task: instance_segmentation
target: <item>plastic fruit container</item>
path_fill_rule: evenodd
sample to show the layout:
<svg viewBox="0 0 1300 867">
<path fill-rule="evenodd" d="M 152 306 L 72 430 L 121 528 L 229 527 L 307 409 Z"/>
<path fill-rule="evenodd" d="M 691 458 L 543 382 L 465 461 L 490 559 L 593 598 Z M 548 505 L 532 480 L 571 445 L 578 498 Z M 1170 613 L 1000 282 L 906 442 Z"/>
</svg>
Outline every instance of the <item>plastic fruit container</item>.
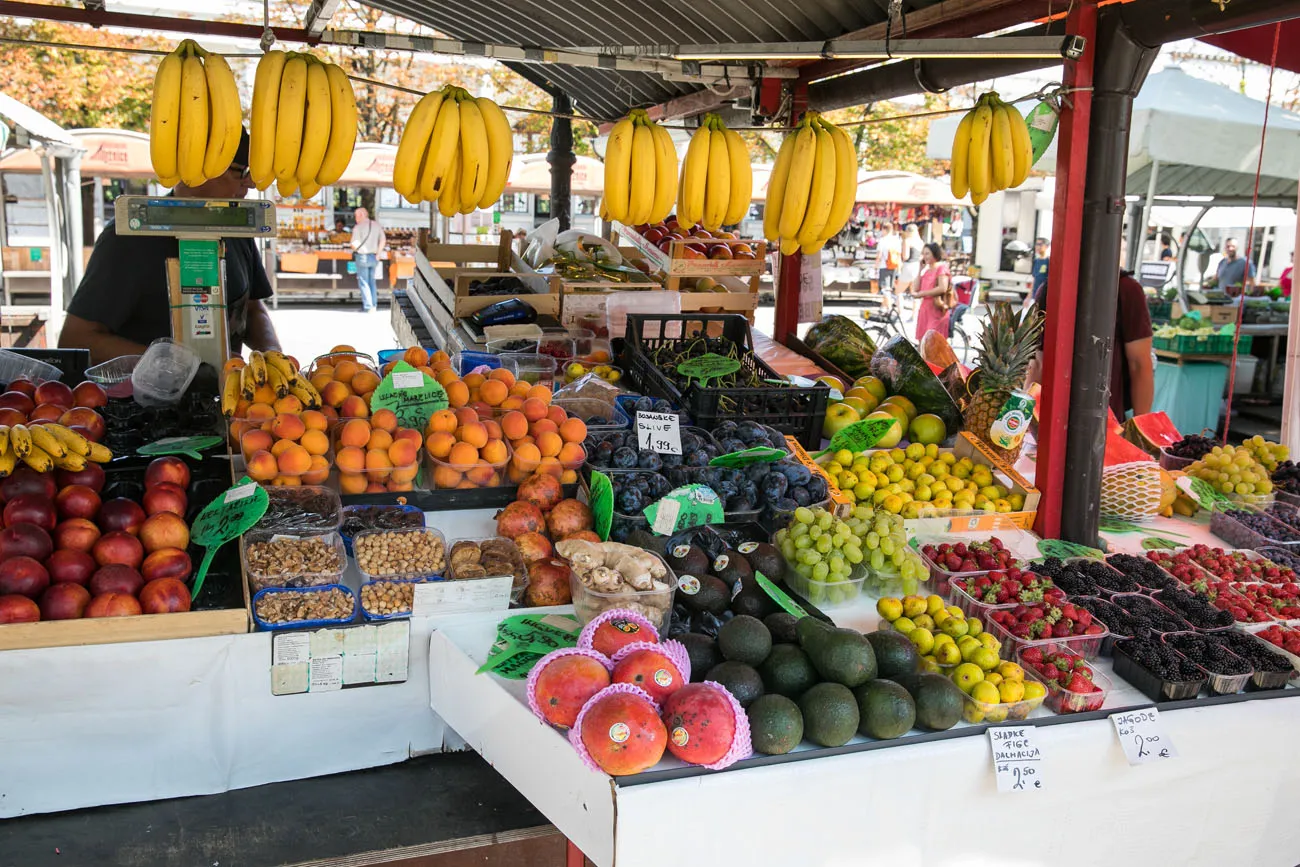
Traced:
<svg viewBox="0 0 1300 867">
<path fill-rule="evenodd" d="M 1157 635 L 1168 632 L 1195 631 L 1191 625 L 1183 618 L 1160 603 L 1153 597 L 1140 593 L 1129 593 L 1125 594 L 1116 594 L 1110 597 L 1109 601 L 1131 614 L 1134 613 L 1134 608 L 1152 607 L 1177 623 L 1170 622 L 1167 629 L 1152 628 L 1151 632 Z"/>
<path fill-rule="evenodd" d="M 241 542 L 241 557 L 251 590 L 257 592 L 268 587 L 283 588 L 315 587 L 341 583 L 342 575 L 347 565 L 347 554 L 338 532 L 292 534 L 281 532 L 249 532 L 243 535 Z M 338 568 L 327 568 L 316 571 L 305 571 L 298 569 L 264 569 L 251 564 L 249 555 L 250 549 L 254 544 L 273 542 L 284 538 L 293 539 L 317 539 L 334 550 Z"/>
<path fill-rule="evenodd" d="M 414 585 L 419 581 L 401 581 L 389 579 L 365 582 L 358 593 L 360 612 L 365 621 L 384 621 L 411 618 L 413 606 Z M 392 612 L 385 613 L 373 610 L 367 604 L 367 596 L 375 592 L 388 592 L 394 594 L 398 603 Z"/>
<path fill-rule="evenodd" d="M 793 569 L 788 569 L 785 578 L 790 587 L 814 605 L 826 610 L 853 604 L 861 594 L 864 583 L 868 576 L 868 570 L 863 563 L 854 566 L 847 580 L 840 582 L 819 581 L 802 575 Z"/>
<path fill-rule="evenodd" d="M 351 542 L 358 571 L 367 582 L 379 579 L 412 582 L 420 582 L 439 578 L 447 573 L 449 550 L 444 534 L 440 531 L 430 527 L 421 526 L 412 528 L 396 529 L 380 529 L 368 530 L 357 534 Z M 399 571 L 371 572 L 362 566 L 358 557 L 361 547 L 369 547 L 375 543 L 365 540 L 416 536 L 421 535 L 433 542 L 440 544 L 442 549 L 442 567 L 419 568 Z"/>
<path fill-rule="evenodd" d="M 1126 642 L 1116 642 L 1113 654 L 1115 674 L 1128 682 L 1154 702 L 1194 699 L 1206 683 L 1206 678 L 1184 681 L 1168 681 L 1155 674 L 1132 659 L 1125 650 Z"/>
<path fill-rule="evenodd" d="M 269 531 L 283 533 L 322 533 L 339 530 L 343 510 L 338 492 L 330 488 L 319 485 L 270 487 L 267 491 L 269 504 L 266 512 L 254 527 L 253 531 Z"/>
<path fill-rule="evenodd" d="M 513 373 L 517 380 L 528 382 L 534 385 L 543 385 L 554 389 L 557 365 L 556 358 L 535 352 L 526 352 L 522 353 L 501 353 L 502 367 Z"/>
<path fill-rule="evenodd" d="M 347 587 L 340 584 L 333 584 L 309 588 L 268 587 L 256 593 L 252 599 L 253 621 L 259 629 L 270 631 L 307 628 L 344 624 L 355 620 L 357 609 L 357 596 Z M 291 620 L 280 622 L 264 621 L 259 614 L 259 601 L 283 594 L 297 594 L 301 598 L 307 599 L 314 595 L 327 593 L 332 590 L 341 591 L 351 602 L 351 610 L 346 617 Z"/>
<path fill-rule="evenodd" d="M 1160 467 L 1167 470 L 1184 470 L 1189 466 L 1196 461 L 1196 459 L 1180 457 L 1169 453 L 1166 449 L 1162 448 L 1160 452 L 1159 463 Z"/>
<path fill-rule="evenodd" d="M 617 608 L 630 608 L 645 616 L 657 628 L 659 635 L 667 635 L 672 613 L 672 604 L 677 582 L 677 576 L 663 559 L 659 557 L 666 571 L 666 577 L 662 580 L 667 586 L 664 590 L 655 589 L 640 591 L 633 590 L 604 593 L 584 585 L 576 572 L 570 574 L 570 584 L 575 617 L 584 625 L 604 611 Z"/>
<path fill-rule="evenodd" d="M 354 536 L 369 530 L 382 529 L 399 529 L 425 527 L 424 513 L 419 507 L 411 505 L 377 505 L 352 505 L 341 508 L 340 536 L 350 557 L 353 552 L 352 544 Z"/>
<path fill-rule="evenodd" d="M 1088 660 L 1097 659 L 1103 644 L 1109 636 L 1109 630 L 1104 627 L 1102 633 L 1078 635 L 1066 637 L 1048 637 L 1032 640 L 1025 640 L 1011 634 L 997 621 L 989 619 L 984 621 L 985 629 L 996 637 L 1001 645 L 1000 656 L 1005 659 L 1013 658 L 1017 652 L 1030 647 L 1044 648 L 1053 645 L 1059 645 L 1069 649 Z M 1103 624 L 1094 620 L 1097 625 Z"/>
<path fill-rule="evenodd" d="M 598 378 L 611 385 L 617 386 L 624 380 L 624 372 L 621 367 L 605 362 L 598 363 L 581 361 L 574 359 L 567 359 L 559 362 L 557 372 L 565 384 L 570 384 L 590 373 L 594 373 Z"/>
<path fill-rule="evenodd" d="M 1203 635 L 1196 633 L 1167 633 L 1161 636 L 1161 641 L 1170 646 L 1181 656 L 1203 672 L 1207 679 L 1206 685 L 1212 695 L 1230 695 L 1242 692 L 1254 673 L 1253 668 L 1243 659 L 1225 648 L 1224 652 L 1237 661 L 1246 668 L 1245 672 L 1231 673 L 1213 671 L 1204 665 L 1195 661 L 1180 649 L 1180 645 L 1185 646 L 1189 642 L 1206 640 Z"/>
<path fill-rule="evenodd" d="M 503 363 L 500 357 L 492 353 L 471 351 L 453 353 L 450 357 L 451 368 L 457 375 L 462 377 L 478 368 L 497 369 L 502 367 Z"/>
<path fill-rule="evenodd" d="M 1024 558 L 1026 551 L 1023 547 L 1026 539 L 1031 540 L 1035 538 L 1007 522 L 1005 529 L 1000 527 L 995 531 L 977 536 L 963 535 L 944 535 L 926 536 L 918 535 L 914 537 L 914 548 L 920 554 L 930 573 L 930 583 L 936 593 L 946 597 L 951 583 L 954 579 L 967 578 L 986 573 L 991 570 L 980 569 L 953 572 L 934 562 L 923 550 L 927 545 L 935 545 L 980 542 L 988 541 L 993 538 L 997 538 L 1018 558 L 1010 565 L 1023 569 L 1027 568 Z"/>
<path fill-rule="evenodd" d="M 7 350 L 0 348 L 0 382 L 7 384 L 18 378 L 26 378 L 37 384 L 61 379 L 61 371 L 54 365 Z"/>
<path fill-rule="evenodd" d="M 1210 524 L 1211 532 L 1234 547 L 1248 549 L 1271 546 L 1286 548 L 1300 549 L 1300 533 L 1271 517 L 1262 510 L 1235 504 L 1229 507 L 1216 503 L 1211 513 Z M 1248 526 L 1230 512 L 1244 512 L 1252 514 L 1261 527 L 1260 529 Z"/>
<path fill-rule="evenodd" d="M 571 416 L 583 420 L 590 434 L 627 429 L 632 422 L 620 406 L 614 401 L 607 402 L 598 398 L 576 397 L 560 397 L 553 400 L 551 405 L 560 406 Z M 608 424 L 592 423 L 587 420 L 599 417 L 609 419 Z"/>
<path fill-rule="evenodd" d="M 506 471 L 514 454 L 508 443 L 502 440 L 506 450 L 506 458 L 498 462 L 488 463 L 480 458 L 476 463 L 468 465 L 453 464 L 446 460 L 435 458 L 428 454 L 427 450 L 422 450 L 428 473 L 428 488 L 437 490 L 460 489 L 471 489 L 500 486 L 508 483 Z"/>
<path fill-rule="evenodd" d="M 972 723 L 997 723 L 1024 720 L 1035 710 L 1042 706 L 1047 699 L 1047 693 L 1042 697 L 1009 702 L 990 703 L 976 700 L 968 693 L 963 692 L 963 720 Z M 1035 673 L 1028 669 L 1024 669 L 1024 682 L 1036 682 L 1043 686 L 1045 690 L 1051 690 Z"/>
<path fill-rule="evenodd" d="M 1239 632 L 1232 632 L 1219 637 L 1227 646 L 1229 650 L 1236 652 L 1241 655 L 1239 642 L 1256 642 L 1263 645 L 1269 652 L 1289 663 L 1291 667 L 1288 671 L 1263 670 L 1257 667 L 1251 679 L 1251 685 L 1257 689 L 1276 689 L 1285 687 L 1289 681 L 1300 679 L 1300 657 L 1258 635 Z M 1280 626 L 1286 633 L 1295 631 Z"/>
<path fill-rule="evenodd" d="M 1098 687 L 1098 691 L 1083 693 L 1065 689 L 1042 677 L 1023 660 L 1023 649 L 1017 649 L 1016 661 L 1025 671 L 1027 675 L 1032 675 L 1043 683 L 1047 690 L 1046 705 L 1053 712 L 1059 714 L 1077 713 L 1098 710 L 1102 708 L 1113 686 L 1112 681 L 1092 664 L 1087 665 L 1093 684 Z M 1061 653 L 1076 659 L 1084 659 L 1074 650 L 1063 644 L 1041 648 L 1044 652 Z"/>
<path fill-rule="evenodd" d="M 128 397 L 132 394 L 131 375 L 140 359 L 141 355 L 123 355 L 88 368 L 85 373 L 87 379 L 102 386 L 109 397 Z"/>
<path fill-rule="evenodd" d="M 170 406 L 178 403 L 196 374 L 201 363 L 198 355 L 186 346 L 175 342 L 168 338 L 160 338 L 152 342 L 141 356 L 131 374 L 133 393 L 136 402 L 147 407 Z"/>
<path fill-rule="evenodd" d="M 518 604 L 529 586 L 528 564 L 524 560 L 522 554 L 513 541 L 502 537 L 463 537 L 451 540 L 448 544 L 448 563 L 446 578 L 451 581 L 472 581 L 503 577 L 512 578 L 511 602 Z M 469 542 L 479 546 L 489 542 L 504 544 L 514 553 L 512 558 L 516 565 L 508 571 L 496 571 L 488 570 L 484 576 L 467 577 L 451 563 L 451 553 L 461 542 Z"/>
<path fill-rule="evenodd" d="M 950 577 L 947 583 L 948 591 L 944 596 L 946 602 L 958 606 L 967 617 L 976 617 L 987 623 L 988 613 L 995 610 L 1002 610 L 1015 608 L 1019 603 L 1015 602 L 998 604 L 988 604 L 977 600 L 957 584 L 955 580 L 968 580 L 981 574 L 988 573 L 976 573 L 972 576 Z"/>
</svg>

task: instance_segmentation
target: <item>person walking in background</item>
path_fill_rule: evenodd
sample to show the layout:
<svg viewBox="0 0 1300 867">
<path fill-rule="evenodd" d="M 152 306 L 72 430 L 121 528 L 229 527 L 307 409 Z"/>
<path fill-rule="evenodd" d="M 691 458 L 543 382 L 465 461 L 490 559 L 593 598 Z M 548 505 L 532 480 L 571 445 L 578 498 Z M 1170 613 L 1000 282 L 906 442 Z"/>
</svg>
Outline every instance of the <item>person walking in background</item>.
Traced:
<svg viewBox="0 0 1300 867">
<path fill-rule="evenodd" d="M 921 268 L 922 252 L 924 245 L 918 231 L 916 224 L 908 224 L 902 237 L 902 258 L 897 279 L 897 291 L 900 295 L 904 293 L 909 293 L 915 284 Z"/>
<path fill-rule="evenodd" d="M 1283 297 L 1287 298 L 1291 298 L 1292 288 L 1294 253 L 1291 253 L 1291 263 L 1284 269 L 1279 278 L 1279 286 Z"/>
<path fill-rule="evenodd" d="M 351 235 L 351 243 L 361 295 L 363 312 L 374 312 L 377 308 L 377 290 L 375 278 L 379 255 L 386 249 L 386 237 L 382 226 L 375 220 L 371 219 L 366 208 L 357 208 L 354 213 L 355 222 Z"/>
<path fill-rule="evenodd" d="M 1215 285 L 1230 297 L 1236 297 L 1248 291 L 1254 284 L 1254 270 L 1252 264 L 1246 259 L 1238 256 L 1238 241 L 1234 238 L 1229 238 L 1224 241 L 1223 257 L 1219 262 L 1216 270 Z"/>
<path fill-rule="evenodd" d="M 1034 254 L 1031 265 L 1032 287 L 1030 292 L 1024 301 L 1024 307 L 1028 308 L 1034 303 L 1038 303 L 1041 307 L 1043 302 L 1038 299 L 1046 295 L 1050 263 L 1050 244 L 1046 238 L 1038 237 L 1034 243 Z"/>
<path fill-rule="evenodd" d="M 1172 236 L 1166 233 L 1161 235 L 1161 239 L 1159 261 L 1173 261 L 1176 257 L 1172 245 Z"/>
<path fill-rule="evenodd" d="M 882 307 L 887 310 L 892 306 L 895 289 L 895 281 L 902 259 L 902 245 L 900 236 L 896 233 L 892 221 L 885 221 L 882 225 L 877 245 L 878 284 L 882 297 Z"/>
<path fill-rule="evenodd" d="M 915 335 L 918 343 L 927 331 L 934 330 L 946 337 L 949 332 L 948 326 L 951 307 L 955 301 L 952 287 L 950 270 L 944 259 L 942 248 L 937 244 L 931 243 L 923 246 L 921 257 L 922 269 L 918 276 L 916 284 L 910 294 L 919 299 L 916 312 L 917 320 Z"/>
</svg>

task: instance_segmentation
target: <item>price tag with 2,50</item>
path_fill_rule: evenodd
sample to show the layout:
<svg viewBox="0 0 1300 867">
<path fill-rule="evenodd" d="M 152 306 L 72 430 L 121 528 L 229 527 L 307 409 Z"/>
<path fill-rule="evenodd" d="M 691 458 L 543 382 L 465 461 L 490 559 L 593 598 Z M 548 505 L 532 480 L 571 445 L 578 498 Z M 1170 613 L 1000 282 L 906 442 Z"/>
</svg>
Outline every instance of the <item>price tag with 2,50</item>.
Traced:
<svg viewBox="0 0 1300 867">
<path fill-rule="evenodd" d="M 997 789 L 999 793 L 1040 790 L 1045 787 L 1043 771 L 1042 752 L 1036 742 L 1034 726 L 1007 726 L 990 728 L 987 732 L 991 743 Z"/>
<path fill-rule="evenodd" d="M 638 449 L 651 451 L 662 454 L 682 455 L 682 449 L 680 431 L 680 417 L 674 413 L 636 412 L 636 418 Z"/>
</svg>

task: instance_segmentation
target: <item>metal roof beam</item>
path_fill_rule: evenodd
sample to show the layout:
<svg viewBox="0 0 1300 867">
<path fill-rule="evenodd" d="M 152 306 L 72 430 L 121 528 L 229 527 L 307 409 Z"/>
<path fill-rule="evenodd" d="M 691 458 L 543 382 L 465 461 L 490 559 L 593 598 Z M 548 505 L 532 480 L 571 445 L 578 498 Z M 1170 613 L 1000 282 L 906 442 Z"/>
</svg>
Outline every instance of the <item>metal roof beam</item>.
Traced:
<svg viewBox="0 0 1300 867">
<path fill-rule="evenodd" d="M 307 11 L 304 22 L 304 28 L 307 32 L 319 36 L 336 13 L 341 4 L 341 0 L 312 0 Z"/>
</svg>

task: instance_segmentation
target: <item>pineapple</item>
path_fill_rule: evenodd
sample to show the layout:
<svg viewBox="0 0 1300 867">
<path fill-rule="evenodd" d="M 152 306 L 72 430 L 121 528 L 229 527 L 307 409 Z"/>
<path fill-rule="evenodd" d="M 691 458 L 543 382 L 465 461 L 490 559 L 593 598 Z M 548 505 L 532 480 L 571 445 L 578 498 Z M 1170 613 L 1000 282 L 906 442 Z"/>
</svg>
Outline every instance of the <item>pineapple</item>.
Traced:
<svg viewBox="0 0 1300 867">
<path fill-rule="evenodd" d="M 995 453 L 1009 464 L 1015 463 L 1020 453 L 1021 445 L 1012 450 L 1003 449 L 991 443 L 989 430 L 1011 393 L 1024 385 L 1027 368 L 1038 348 L 1038 339 L 1042 329 L 1042 314 L 1036 310 L 1024 316 L 1009 303 L 1001 302 L 993 305 L 982 336 L 982 344 L 977 357 L 978 369 L 971 379 L 971 398 L 964 412 L 965 427 L 970 433 L 989 446 Z"/>
</svg>

